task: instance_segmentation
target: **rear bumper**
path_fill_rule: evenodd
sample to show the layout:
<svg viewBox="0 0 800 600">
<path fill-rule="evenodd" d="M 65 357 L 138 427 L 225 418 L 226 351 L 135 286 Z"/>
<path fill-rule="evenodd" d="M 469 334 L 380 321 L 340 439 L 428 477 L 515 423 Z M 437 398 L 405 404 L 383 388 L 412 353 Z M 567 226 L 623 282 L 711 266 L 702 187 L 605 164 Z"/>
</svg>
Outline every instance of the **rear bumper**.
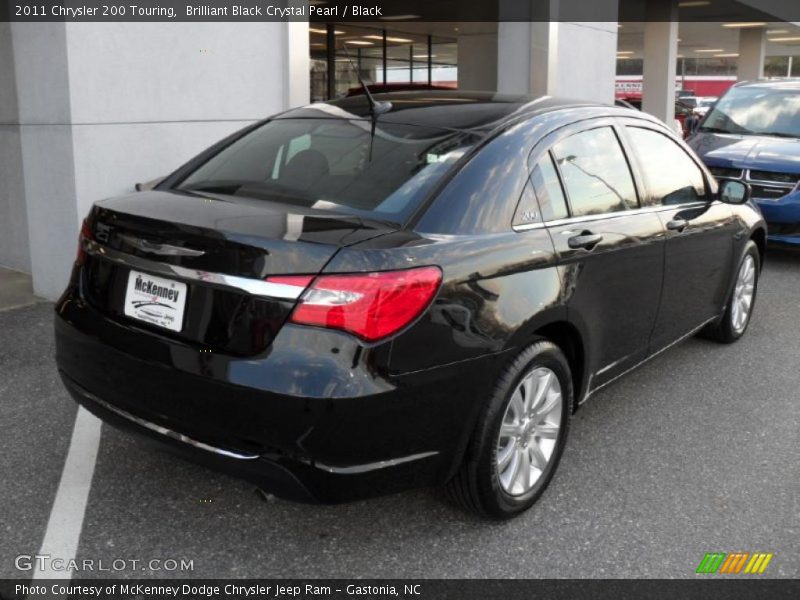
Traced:
<svg viewBox="0 0 800 600">
<path fill-rule="evenodd" d="M 55 321 L 57 361 L 63 381 L 75 400 L 108 423 L 143 435 L 192 460 L 251 481 L 277 495 L 299 501 L 338 502 L 442 482 L 449 478 L 460 460 L 480 404 L 504 357 L 498 355 L 400 376 L 380 374 L 380 350 L 357 348 L 352 337 L 337 332 L 286 325 L 265 355 L 245 359 L 213 354 L 106 317 L 69 291 L 57 304 Z"/>
<path fill-rule="evenodd" d="M 119 429 L 135 433 L 146 437 L 164 449 L 182 457 L 214 469 L 231 474 L 247 480 L 284 498 L 302 502 L 313 502 L 317 500 L 292 472 L 278 463 L 255 455 L 247 455 L 213 447 L 168 429 L 126 412 L 100 399 L 80 386 L 61 371 L 60 375 L 66 388 L 74 399 L 81 405 L 103 421 Z"/>
</svg>

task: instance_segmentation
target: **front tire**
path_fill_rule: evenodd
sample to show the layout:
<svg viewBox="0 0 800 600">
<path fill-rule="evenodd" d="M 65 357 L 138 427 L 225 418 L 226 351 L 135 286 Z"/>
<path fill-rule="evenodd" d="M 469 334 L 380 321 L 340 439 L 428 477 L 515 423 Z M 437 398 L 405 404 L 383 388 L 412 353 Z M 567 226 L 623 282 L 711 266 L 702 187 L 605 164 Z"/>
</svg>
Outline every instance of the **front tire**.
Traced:
<svg viewBox="0 0 800 600">
<path fill-rule="evenodd" d="M 735 284 L 730 296 L 723 316 L 719 322 L 709 327 L 705 332 L 707 337 L 723 343 L 733 343 L 743 336 L 749 324 L 755 303 L 760 269 L 760 254 L 755 243 L 751 239 L 746 245 L 738 265 Z"/>
<path fill-rule="evenodd" d="M 464 508 L 481 516 L 497 519 L 507 519 L 525 511 L 537 501 L 553 477 L 565 445 L 573 403 L 573 387 L 569 364 L 560 349 L 549 341 L 538 341 L 522 351 L 500 375 L 489 401 L 480 414 L 463 462 L 457 473 L 447 485 L 448 495 Z"/>
</svg>

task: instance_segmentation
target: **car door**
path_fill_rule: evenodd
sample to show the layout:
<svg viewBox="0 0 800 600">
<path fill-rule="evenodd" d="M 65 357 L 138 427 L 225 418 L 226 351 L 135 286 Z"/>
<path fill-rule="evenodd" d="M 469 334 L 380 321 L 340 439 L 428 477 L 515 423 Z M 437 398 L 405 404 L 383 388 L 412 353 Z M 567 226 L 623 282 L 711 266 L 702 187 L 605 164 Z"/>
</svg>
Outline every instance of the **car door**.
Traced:
<svg viewBox="0 0 800 600">
<path fill-rule="evenodd" d="M 656 317 L 662 283 L 663 255 L 663 227 L 657 215 L 640 209 L 635 175 L 624 154 L 613 119 L 591 120 L 561 131 L 548 143 L 549 151 L 534 158 L 534 164 L 540 168 L 543 161 L 552 160 L 562 184 L 568 207 L 568 216 L 547 222 L 559 261 L 570 319 L 584 335 L 590 377 L 589 390 L 609 381 L 646 357 L 650 334 Z"/>
<path fill-rule="evenodd" d="M 730 206 L 712 199 L 715 192 L 695 158 L 670 136 L 647 123 L 631 120 L 625 122 L 624 135 L 644 180 L 647 191 L 645 203 L 656 210 L 666 229 L 664 285 L 659 313 L 652 333 L 651 350 L 657 351 L 700 327 L 721 312 L 726 299 L 733 257 L 734 237 L 738 229 Z"/>
</svg>

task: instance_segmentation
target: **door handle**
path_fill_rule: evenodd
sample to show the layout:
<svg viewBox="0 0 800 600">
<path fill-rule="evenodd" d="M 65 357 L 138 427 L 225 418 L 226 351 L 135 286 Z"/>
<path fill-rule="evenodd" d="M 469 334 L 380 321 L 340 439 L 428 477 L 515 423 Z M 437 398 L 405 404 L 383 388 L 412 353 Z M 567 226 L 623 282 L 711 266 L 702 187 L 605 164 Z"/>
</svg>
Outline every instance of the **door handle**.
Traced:
<svg viewBox="0 0 800 600">
<path fill-rule="evenodd" d="M 589 231 L 583 231 L 581 234 L 568 238 L 568 246 L 572 249 L 581 249 L 592 250 L 604 237 L 600 234 L 595 234 Z"/>
<path fill-rule="evenodd" d="M 669 221 L 666 226 L 669 230 L 681 232 L 687 227 L 688 223 L 689 222 L 682 218 L 676 218 Z"/>
</svg>

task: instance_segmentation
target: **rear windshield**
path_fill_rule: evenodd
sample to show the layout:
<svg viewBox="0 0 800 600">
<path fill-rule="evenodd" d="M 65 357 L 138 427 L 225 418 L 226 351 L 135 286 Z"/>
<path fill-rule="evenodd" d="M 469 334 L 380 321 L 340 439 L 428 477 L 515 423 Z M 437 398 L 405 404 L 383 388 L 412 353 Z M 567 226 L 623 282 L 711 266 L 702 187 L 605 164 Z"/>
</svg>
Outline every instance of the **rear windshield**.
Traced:
<svg viewBox="0 0 800 600">
<path fill-rule="evenodd" d="M 271 200 L 311 209 L 338 212 L 403 223 L 424 197 L 461 156 L 477 142 L 476 134 L 393 123 L 378 124 L 372 137 L 370 121 L 320 118 L 282 119 L 268 122 L 234 142 L 194 171 L 179 185 L 179 189 L 211 192 Z"/>
<path fill-rule="evenodd" d="M 731 88 L 717 103 L 704 120 L 699 130 L 704 131 L 750 135 L 753 134 L 795 138 L 800 137 L 800 91 L 788 89 L 774 89 L 756 86 L 752 87 Z"/>
</svg>

